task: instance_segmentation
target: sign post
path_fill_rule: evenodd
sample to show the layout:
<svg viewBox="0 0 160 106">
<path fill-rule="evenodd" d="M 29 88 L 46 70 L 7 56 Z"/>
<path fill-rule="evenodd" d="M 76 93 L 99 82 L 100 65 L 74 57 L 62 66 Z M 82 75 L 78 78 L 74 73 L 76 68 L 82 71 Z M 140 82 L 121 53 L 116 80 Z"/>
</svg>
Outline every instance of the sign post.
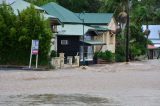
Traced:
<svg viewBox="0 0 160 106">
<path fill-rule="evenodd" d="M 38 54 L 39 44 L 39 40 L 32 40 L 31 49 L 30 57 L 29 68 L 31 68 L 32 59 L 32 55 L 36 55 L 36 70 L 38 66 Z"/>
</svg>

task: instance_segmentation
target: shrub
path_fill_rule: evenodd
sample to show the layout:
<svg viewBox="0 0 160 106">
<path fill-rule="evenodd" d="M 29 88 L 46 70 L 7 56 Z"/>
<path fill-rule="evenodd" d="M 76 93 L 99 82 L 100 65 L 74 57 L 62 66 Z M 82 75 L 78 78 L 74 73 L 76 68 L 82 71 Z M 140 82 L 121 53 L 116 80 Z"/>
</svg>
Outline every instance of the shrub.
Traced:
<svg viewBox="0 0 160 106">
<path fill-rule="evenodd" d="M 54 50 L 52 50 L 50 56 L 50 58 L 56 57 L 57 56 L 57 52 Z"/>
<path fill-rule="evenodd" d="M 31 46 L 31 42 L 34 38 L 35 39 L 39 40 L 39 58 L 38 63 L 41 65 L 47 65 L 48 63 L 49 56 L 48 56 L 50 49 L 50 43 L 52 36 L 51 27 L 50 29 L 49 21 L 44 19 L 40 13 L 32 6 L 19 13 L 16 17 L 16 15 L 14 15 L 13 11 L 10 7 L 5 4 L 2 5 L 4 6 L 0 6 L 0 64 L 17 65 L 28 65 L 30 54 Z M 34 55 L 33 58 L 33 62 L 34 64 L 35 57 Z"/>
<path fill-rule="evenodd" d="M 114 59 L 114 54 L 110 51 L 106 50 L 108 51 L 102 52 L 97 53 L 97 57 L 105 60 L 109 62 L 112 62 Z"/>
<path fill-rule="evenodd" d="M 115 57 L 115 61 L 118 62 L 124 62 L 126 57 L 124 56 L 126 55 L 116 54 Z"/>
</svg>

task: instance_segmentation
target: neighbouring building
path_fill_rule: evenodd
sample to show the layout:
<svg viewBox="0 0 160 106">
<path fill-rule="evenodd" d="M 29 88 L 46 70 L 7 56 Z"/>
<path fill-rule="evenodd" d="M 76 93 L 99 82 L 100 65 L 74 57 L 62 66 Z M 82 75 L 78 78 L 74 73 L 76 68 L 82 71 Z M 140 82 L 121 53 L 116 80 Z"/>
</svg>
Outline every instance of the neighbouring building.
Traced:
<svg viewBox="0 0 160 106">
<path fill-rule="evenodd" d="M 148 51 L 148 58 L 151 59 L 159 58 L 160 54 L 160 25 L 148 25 L 148 29 L 150 30 L 150 33 L 148 37 L 149 40 L 152 41 L 153 45 L 147 45 Z M 145 25 L 142 26 L 144 31 L 146 29 L 146 25 Z"/>
<path fill-rule="evenodd" d="M 153 45 L 148 45 L 148 59 L 155 59 L 159 58 L 160 54 L 160 47 L 157 47 Z"/>
</svg>

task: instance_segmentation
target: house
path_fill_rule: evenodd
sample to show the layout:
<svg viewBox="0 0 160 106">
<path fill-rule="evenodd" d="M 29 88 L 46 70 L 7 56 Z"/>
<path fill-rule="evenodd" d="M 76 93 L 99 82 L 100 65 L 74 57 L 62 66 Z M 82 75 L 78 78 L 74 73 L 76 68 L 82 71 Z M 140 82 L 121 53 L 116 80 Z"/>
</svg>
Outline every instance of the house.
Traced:
<svg viewBox="0 0 160 106">
<path fill-rule="evenodd" d="M 113 33 L 116 29 L 116 25 L 115 21 L 113 17 L 113 13 L 84 13 L 82 17 L 84 17 L 84 24 L 86 25 L 94 28 L 94 30 L 96 33 L 93 38 L 95 40 L 99 40 L 103 41 L 106 45 L 103 45 L 102 47 L 95 47 L 95 51 L 93 52 L 99 51 L 100 48 L 101 48 L 101 51 L 104 51 L 109 50 L 114 53 L 115 51 L 115 34 Z M 76 15 L 80 15 L 80 13 L 79 13 Z"/>
<path fill-rule="evenodd" d="M 114 35 L 113 31 L 116 30 L 116 24 L 112 13 L 86 13 L 80 14 L 82 13 L 76 13 L 77 16 L 80 16 L 84 18 L 84 24 L 93 28 L 94 29 L 90 29 L 84 36 L 84 42 L 89 44 L 91 45 L 85 46 L 84 50 L 84 54 L 85 60 L 92 61 L 95 52 L 103 51 L 103 52 L 107 50 L 112 51 L 110 52 L 115 53 L 115 33 Z M 82 49 L 80 50 L 83 50 L 83 47 L 81 47 Z M 80 56 L 83 57 L 83 56 L 84 55 Z"/>
<path fill-rule="evenodd" d="M 42 7 L 47 13 L 56 17 L 59 18 L 62 23 L 62 25 L 57 26 L 57 31 L 55 41 L 55 50 L 59 53 L 63 52 L 65 55 L 65 57 L 79 55 L 80 57 L 80 61 L 84 61 L 82 60 L 85 59 L 85 61 L 93 61 L 93 56 L 95 52 L 100 51 L 104 51 L 109 50 L 113 52 L 114 54 L 115 50 L 115 35 L 112 30 L 116 30 L 116 24 L 112 13 L 74 13 L 71 11 L 55 3 L 51 2 L 42 6 Z"/>
<path fill-rule="evenodd" d="M 70 56 L 74 56 L 78 53 L 79 53 L 80 44 L 79 43 L 81 36 L 83 36 L 83 33 L 79 32 L 78 32 L 81 25 L 81 20 L 72 12 L 55 3 L 52 2 L 47 4 L 42 6 L 42 7 L 48 14 L 56 16 L 62 23 L 62 25 L 58 26 L 55 28 L 54 29 L 58 30 L 57 31 L 54 43 L 55 47 L 55 48 L 53 49 L 59 53 L 63 52 L 65 55 L 65 57 Z"/>
<path fill-rule="evenodd" d="M 148 29 L 150 30 L 150 35 L 149 33 L 148 39 L 152 41 L 153 45 L 148 45 L 147 49 L 148 47 L 148 55 L 149 59 L 159 58 L 160 54 L 160 25 L 148 25 Z M 145 28 L 146 30 L 146 25 L 144 25 L 142 27 L 144 32 Z"/>
</svg>

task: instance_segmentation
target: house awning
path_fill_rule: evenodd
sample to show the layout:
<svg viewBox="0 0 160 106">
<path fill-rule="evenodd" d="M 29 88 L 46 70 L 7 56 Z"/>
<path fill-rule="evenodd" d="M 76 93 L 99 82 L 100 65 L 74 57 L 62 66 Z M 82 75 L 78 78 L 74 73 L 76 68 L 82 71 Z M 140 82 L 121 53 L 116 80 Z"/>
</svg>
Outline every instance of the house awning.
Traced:
<svg viewBox="0 0 160 106">
<path fill-rule="evenodd" d="M 107 31 L 111 30 L 111 29 L 105 26 L 106 27 L 98 26 L 90 26 L 92 27 L 97 31 Z"/>
<path fill-rule="evenodd" d="M 84 41 L 80 41 L 82 46 L 84 42 L 84 45 L 105 45 L 107 44 L 101 41 L 93 40 L 86 40 Z"/>
<path fill-rule="evenodd" d="M 90 29 L 89 28 L 88 33 L 90 33 L 94 36 L 100 35 L 107 31 L 110 31 L 111 29 L 107 27 L 95 26 L 89 26 L 93 28 L 94 29 Z"/>
</svg>

